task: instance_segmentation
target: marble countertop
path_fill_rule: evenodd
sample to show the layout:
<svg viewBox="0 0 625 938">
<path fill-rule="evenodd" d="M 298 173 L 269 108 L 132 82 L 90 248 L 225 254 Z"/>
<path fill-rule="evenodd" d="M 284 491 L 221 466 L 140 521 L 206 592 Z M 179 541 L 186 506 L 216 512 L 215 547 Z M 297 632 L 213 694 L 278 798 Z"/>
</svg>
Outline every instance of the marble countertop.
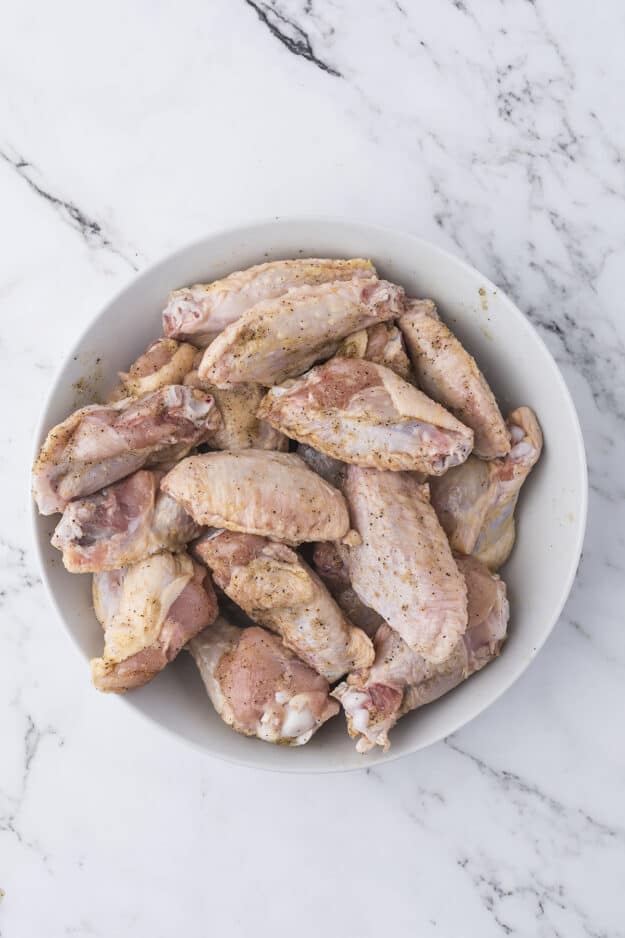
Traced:
<svg viewBox="0 0 625 938">
<path fill-rule="evenodd" d="M 447 0 L 427 5 L 387 0 L 215 0 L 211 3 L 38 3 L 28 0 L 5 8 L 0 43 L 3 94 L 0 98 L 0 378 L 4 402 L 0 467 L 4 488 L 0 548 L 0 888 L 1 938 L 246 935 L 412 935 L 421 937 L 625 936 L 625 749 L 623 731 L 625 671 L 625 333 L 624 10 L 621 2 L 551 4 L 543 0 Z M 215 762 L 149 727 L 115 700 L 93 692 L 83 663 L 69 646 L 44 595 L 30 544 L 26 482 L 32 434 L 45 391 L 65 350 L 94 311 L 136 271 L 195 236 L 250 218 L 313 212 L 342 215 L 408 229 L 465 257 L 509 293 L 535 324 L 559 363 L 578 407 L 588 451 L 591 491 L 588 531 L 580 573 L 560 622 L 535 663 L 499 702 L 461 731 L 423 753 L 377 769 L 333 777 L 291 777 L 260 773 Z"/>
</svg>

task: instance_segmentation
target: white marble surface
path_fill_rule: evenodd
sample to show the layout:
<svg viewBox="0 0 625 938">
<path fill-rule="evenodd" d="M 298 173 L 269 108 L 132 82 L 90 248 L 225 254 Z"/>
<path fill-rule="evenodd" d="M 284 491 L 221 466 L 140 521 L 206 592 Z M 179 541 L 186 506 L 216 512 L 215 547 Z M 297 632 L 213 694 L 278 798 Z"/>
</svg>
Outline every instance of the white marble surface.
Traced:
<svg viewBox="0 0 625 938">
<path fill-rule="evenodd" d="M 231 0 L 89 4 L 23 2 L 5 5 L 0 33 L 0 356 L 4 406 L 0 463 L 4 492 L 0 554 L 0 872 L 1 938 L 246 935 L 473 936 L 621 936 L 625 934 L 624 589 L 625 465 L 625 233 L 623 4 L 614 0 L 592 5 L 531 0 L 450 0 L 418 5 L 407 0 Z M 47 604 L 33 559 L 26 515 L 31 433 L 56 364 L 87 318 L 134 272 L 187 239 L 251 217 L 307 212 L 344 215 L 409 229 L 463 255 L 510 293 L 536 324 L 562 368 L 580 413 L 589 456 L 592 489 L 588 533 L 578 580 L 560 622 L 538 659 L 499 703 L 445 743 L 382 769 L 335 777 L 280 777 L 231 767 L 188 750 L 132 716 L 117 700 L 97 695 Z"/>
</svg>

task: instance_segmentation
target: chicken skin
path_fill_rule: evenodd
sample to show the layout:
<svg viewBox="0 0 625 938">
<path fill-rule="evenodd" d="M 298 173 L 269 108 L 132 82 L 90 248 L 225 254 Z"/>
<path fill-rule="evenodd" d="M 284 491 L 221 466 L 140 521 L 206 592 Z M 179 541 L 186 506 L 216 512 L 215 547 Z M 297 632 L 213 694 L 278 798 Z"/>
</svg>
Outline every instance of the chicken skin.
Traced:
<svg viewBox="0 0 625 938">
<path fill-rule="evenodd" d="M 184 378 L 192 368 L 198 350 L 192 345 L 178 342 L 169 338 L 160 338 L 149 345 L 145 352 L 134 362 L 127 373 L 120 372 L 118 385 L 108 398 L 108 402 L 114 402 L 127 397 L 138 397 L 172 384 L 182 384 Z"/>
<path fill-rule="evenodd" d="M 407 311 L 398 321 L 411 357 L 419 385 L 429 396 L 449 409 L 464 424 L 473 429 L 475 435 L 474 452 L 483 458 L 490 459 L 506 455 L 510 449 L 509 434 L 494 396 L 474 359 L 437 315 L 434 303 L 430 300 L 407 300 Z"/>
<path fill-rule="evenodd" d="M 329 687 L 326 680 L 297 658 L 277 636 L 259 627 L 239 628 L 221 617 L 189 643 L 189 649 L 197 665 L 211 701 L 220 717 L 237 732 L 268 742 L 295 746 L 306 744 L 320 726 L 338 712 L 338 704 L 329 697 Z"/>
<path fill-rule="evenodd" d="M 152 470 L 140 470 L 95 494 L 69 502 L 50 542 L 63 553 L 63 562 L 67 570 L 73 573 L 97 572 L 114 569 L 132 564 L 162 550 L 178 551 L 189 541 L 199 536 L 201 530 L 179 504 L 159 490 L 159 481 L 164 473 Z"/>
<path fill-rule="evenodd" d="M 313 564 L 315 569 L 344 613 L 353 623 L 364 631 L 369 637 L 373 637 L 384 620 L 377 612 L 364 604 L 352 587 L 347 566 L 337 545 L 329 542 L 316 544 L 313 553 Z"/>
<path fill-rule="evenodd" d="M 458 557 L 457 562 L 466 582 L 468 598 L 468 628 L 444 661 L 435 665 L 409 648 L 396 632 L 385 623 L 380 626 L 375 637 L 375 660 L 372 668 L 351 674 L 331 695 L 341 701 L 345 710 L 350 736 L 358 738 L 356 749 L 365 753 L 377 744 L 387 751 L 390 745 L 388 733 L 401 716 L 440 697 L 487 664 L 498 655 L 505 639 L 509 614 L 505 583 L 474 558 Z"/>
<path fill-rule="evenodd" d="M 349 532 L 349 517 L 344 496 L 317 475 L 296 454 L 257 450 L 242 450 L 237 452 L 215 452 L 188 457 L 172 469 L 161 482 L 161 489 L 181 504 L 198 524 L 259 535 L 294 545 L 308 541 L 340 540 Z"/>
<path fill-rule="evenodd" d="M 477 557 L 495 571 L 502 566 L 510 555 L 515 539 L 515 527 L 514 512 L 521 487 L 541 454 L 543 442 L 542 433 L 534 413 L 528 407 L 520 407 L 510 414 L 507 421 L 513 447 L 507 456 L 487 462 L 472 456 L 461 466 L 451 470 L 446 476 L 431 481 L 431 497 L 433 506 L 454 550 Z"/>
<path fill-rule="evenodd" d="M 194 344 L 204 346 L 210 344 L 214 337 L 258 302 L 278 298 L 291 289 L 306 285 L 315 286 L 326 282 L 376 277 L 376 272 L 370 261 L 360 259 L 344 260 L 311 258 L 269 262 L 236 272 L 220 280 L 172 291 L 163 314 L 163 326 L 165 335 L 176 338 L 189 338 Z"/>
<path fill-rule="evenodd" d="M 365 667 L 373 661 L 373 647 L 368 637 L 348 621 L 320 579 L 295 552 L 284 544 L 272 542 L 263 537 L 221 530 L 207 535 L 194 545 L 194 554 L 211 569 L 215 583 L 256 622 L 280 635 L 285 645 L 293 651 L 307 664 L 332 683 L 356 667 Z"/>
<path fill-rule="evenodd" d="M 108 692 L 122 692 L 146 684 L 173 659 L 187 642 L 214 621 L 218 613 L 216 597 L 206 569 L 192 560 L 188 554 L 162 552 L 122 570 L 98 573 L 93 580 L 94 610 L 104 628 L 104 655 L 91 661 L 92 680 L 97 689 Z"/>
<path fill-rule="evenodd" d="M 404 289 L 385 281 L 374 279 L 353 279 L 348 281 L 325 283 L 318 286 L 303 286 L 292 290 L 280 297 L 259 302 L 223 331 L 206 350 L 199 367 L 200 378 L 220 387 L 228 387 L 233 384 L 250 382 L 268 386 L 278 384 L 287 378 L 302 373 L 317 361 L 331 356 L 342 338 L 360 329 L 395 318 L 404 311 Z"/>
<path fill-rule="evenodd" d="M 271 389 L 258 408 L 258 416 L 266 420 L 276 429 L 328 455 L 347 463 L 392 471 L 419 471 L 438 475 L 466 460 L 472 449 L 473 433 L 440 405 L 432 401 L 416 388 L 385 367 L 365 360 L 336 357 L 310 371 L 299 379 Z"/>
<path fill-rule="evenodd" d="M 366 329 L 361 330 L 343 339 L 336 352 L 337 356 L 353 358 L 365 359 L 384 366 L 393 371 L 406 381 L 415 382 L 410 361 L 407 354 L 402 334 L 396 326 L 390 323 L 379 323 Z"/>
<path fill-rule="evenodd" d="M 428 486 L 420 483 L 411 473 L 382 472 L 350 465 L 343 489 L 349 505 L 352 524 L 363 541 L 358 546 L 341 546 L 353 588 L 364 603 L 379 613 L 412 649 L 436 664 L 446 659 L 466 628 L 467 620 L 466 584 L 455 563 L 445 534 L 428 499 Z"/>
<path fill-rule="evenodd" d="M 207 437 L 222 422 L 211 395 L 178 385 L 170 385 L 136 399 L 126 398 L 112 405 L 90 405 L 79 410 L 49 432 L 33 466 L 33 496 L 40 512 L 45 515 L 63 511 L 69 501 L 95 492 L 145 466 L 179 458 Z"/>
</svg>

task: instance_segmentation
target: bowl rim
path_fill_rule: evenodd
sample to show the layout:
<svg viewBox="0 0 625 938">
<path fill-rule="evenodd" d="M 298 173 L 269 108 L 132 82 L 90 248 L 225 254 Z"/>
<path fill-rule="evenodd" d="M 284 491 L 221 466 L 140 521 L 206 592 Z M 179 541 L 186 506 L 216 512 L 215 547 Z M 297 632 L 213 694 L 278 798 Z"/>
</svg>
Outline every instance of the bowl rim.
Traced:
<svg viewBox="0 0 625 938">
<path fill-rule="evenodd" d="M 372 223 L 349 217 L 319 214 L 269 216 L 244 220 L 194 237 L 173 250 L 163 254 L 143 269 L 128 276 L 86 321 L 57 367 L 41 406 L 40 414 L 33 431 L 28 493 L 31 534 L 40 573 L 46 594 L 68 640 L 82 660 L 86 658 L 64 616 L 51 584 L 46 563 L 39 544 L 38 524 L 40 520 L 31 492 L 30 470 L 49 428 L 46 422 L 46 414 L 60 387 L 62 375 L 72 357 L 78 353 L 90 329 L 107 308 L 122 298 L 129 287 L 150 279 L 160 266 L 171 262 L 203 244 L 227 235 L 242 234 L 253 229 L 309 224 L 336 227 L 360 228 L 364 235 L 368 232 L 407 239 L 426 248 L 446 261 L 481 279 L 487 289 L 494 290 L 503 297 L 526 323 L 543 352 L 551 361 L 554 373 L 574 427 L 578 466 L 580 471 L 580 503 L 578 507 L 576 541 L 568 574 L 562 583 L 550 622 L 528 656 L 519 659 L 517 665 L 491 693 L 485 702 L 479 702 L 465 718 L 457 719 L 450 728 L 433 734 L 432 738 L 403 751 L 377 752 L 362 760 L 362 764 L 334 765 L 312 768 L 294 761 L 292 766 L 266 764 L 253 758 L 238 758 L 208 749 L 199 742 L 177 732 L 132 703 L 125 694 L 114 695 L 126 708 L 171 738 L 209 757 L 233 765 L 269 772 L 296 775 L 334 774 L 358 771 L 408 757 L 453 735 L 494 704 L 532 664 L 558 622 L 577 575 L 587 526 L 588 502 L 588 471 L 584 440 L 578 413 L 570 391 L 559 366 L 536 327 L 504 290 L 462 258 L 435 243 L 400 228 Z"/>
</svg>

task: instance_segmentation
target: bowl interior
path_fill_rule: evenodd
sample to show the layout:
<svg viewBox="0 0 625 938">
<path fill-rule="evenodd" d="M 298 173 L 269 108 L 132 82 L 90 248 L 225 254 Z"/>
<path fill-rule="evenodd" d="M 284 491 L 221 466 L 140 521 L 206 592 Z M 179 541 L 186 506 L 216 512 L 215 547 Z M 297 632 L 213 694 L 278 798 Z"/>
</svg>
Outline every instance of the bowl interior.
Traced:
<svg viewBox="0 0 625 938">
<path fill-rule="evenodd" d="M 67 356 L 45 406 L 36 443 L 40 443 L 50 427 L 112 385 L 116 372 L 125 368 L 160 332 L 160 314 L 169 291 L 178 286 L 211 280 L 264 260 L 302 256 L 371 257 L 382 276 L 403 285 L 409 294 L 434 298 L 443 316 L 479 363 L 505 412 L 524 403 L 536 410 L 546 439 L 543 455 L 522 491 L 517 514 L 517 541 L 512 556 L 502 572 L 508 587 L 511 607 L 509 638 L 500 658 L 442 699 L 405 717 L 393 731 L 390 754 L 357 755 L 340 716 L 329 723 L 304 747 L 289 750 L 242 737 L 227 728 L 213 711 L 191 657 L 184 653 L 147 686 L 124 696 L 128 705 L 170 731 L 220 758 L 268 769 L 295 771 L 333 771 L 365 766 L 413 752 L 445 736 L 474 717 L 500 695 L 527 666 L 556 623 L 577 569 L 585 525 L 587 482 L 582 437 L 572 401 L 557 366 L 534 329 L 505 294 L 469 266 L 435 246 L 400 232 L 338 220 L 315 218 L 263 222 L 205 238 L 173 254 L 136 278 L 99 313 Z M 67 574 L 49 539 L 59 517 L 42 518 L 33 511 L 36 542 L 43 575 L 58 614 L 85 658 L 101 654 L 102 634 L 91 607 L 91 577 Z"/>
</svg>

